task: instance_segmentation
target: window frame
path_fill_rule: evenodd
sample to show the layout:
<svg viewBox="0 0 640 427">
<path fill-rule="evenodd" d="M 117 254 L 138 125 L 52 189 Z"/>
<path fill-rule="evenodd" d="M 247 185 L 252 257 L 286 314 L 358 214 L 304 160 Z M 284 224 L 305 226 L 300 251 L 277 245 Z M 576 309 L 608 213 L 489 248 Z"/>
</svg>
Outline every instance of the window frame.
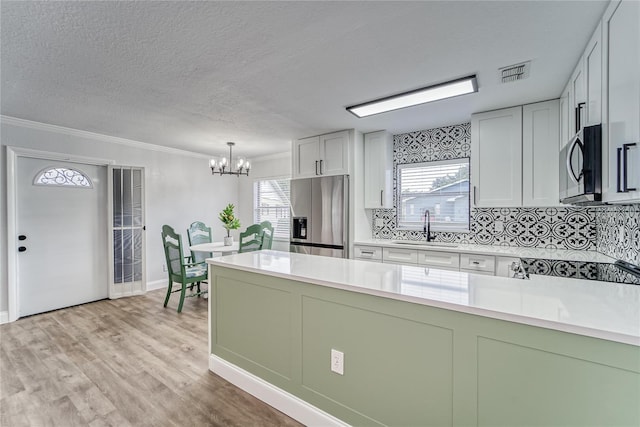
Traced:
<svg viewBox="0 0 640 427">
<path fill-rule="evenodd" d="M 401 176 L 402 170 L 407 169 L 432 166 L 446 165 L 466 163 L 469 169 L 469 189 L 467 193 L 467 198 L 468 214 L 466 224 L 455 223 L 455 225 L 447 225 L 451 223 L 443 221 L 431 221 L 431 227 L 430 228 L 432 232 L 470 232 L 471 218 L 471 166 L 470 157 L 458 157 L 460 158 L 437 160 L 422 162 L 398 164 L 396 167 L 396 187 L 395 192 L 396 204 L 396 229 L 410 231 L 423 231 L 423 222 L 400 221 L 401 213 L 402 183 Z"/>
<path fill-rule="evenodd" d="M 265 219 L 260 220 L 258 212 L 261 208 L 257 206 L 258 195 L 257 191 L 259 190 L 260 183 L 266 181 L 282 181 L 284 180 L 289 181 L 289 192 L 286 207 L 288 219 L 287 224 L 287 235 L 283 236 L 277 232 L 277 224 L 272 224 L 274 227 L 274 234 L 273 239 L 274 241 L 289 242 L 290 238 L 290 231 L 291 221 L 290 217 L 291 213 L 290 211 L 291 207 L 290 198 L 290 187 L 291 177 L 287 176 L 277 176 L 273 177 L 266 177 L 253 179 L 253 217 L 254 223 L 259 223 L 265 220 Z M 284 208 L 284 205 L 279 208 Z"/>
</svg>

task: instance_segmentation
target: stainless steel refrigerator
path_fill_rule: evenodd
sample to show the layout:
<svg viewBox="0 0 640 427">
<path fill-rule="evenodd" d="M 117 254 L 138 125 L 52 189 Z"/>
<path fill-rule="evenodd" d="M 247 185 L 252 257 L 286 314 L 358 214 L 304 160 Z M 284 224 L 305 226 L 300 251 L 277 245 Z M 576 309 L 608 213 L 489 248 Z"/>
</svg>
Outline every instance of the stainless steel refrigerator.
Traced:
<svg viewBox="0 0 640 427">
<path fill-rule="evenodd" d="M 290 189 L 291 211 L 291 228 L 290 251 L 300 253 L 344 258 L 348 258 L 348 197 L 349 175 L 339 175 L 337 176 L 319 177 L 292 180 Z"/>
</svg>

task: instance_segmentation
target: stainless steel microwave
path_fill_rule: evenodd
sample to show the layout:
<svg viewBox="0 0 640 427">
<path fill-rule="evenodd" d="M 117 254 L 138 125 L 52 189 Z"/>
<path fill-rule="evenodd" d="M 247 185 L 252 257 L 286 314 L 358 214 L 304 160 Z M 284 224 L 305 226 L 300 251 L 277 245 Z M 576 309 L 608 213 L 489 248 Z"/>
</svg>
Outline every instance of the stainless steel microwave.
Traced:
<svg viewBox="0 0 640 427">
<path fill-rule="evenodd" d="M 560 175 L 560 201 L 566 204 L 585 205 L 602 203 L 602 145 L 601 141 L 602 129 L 601 125 L 595 125 L 585 127 L 577 133 L 565 147 L 560 151 L 560 163 L 559 167 Z"/>
</svg>

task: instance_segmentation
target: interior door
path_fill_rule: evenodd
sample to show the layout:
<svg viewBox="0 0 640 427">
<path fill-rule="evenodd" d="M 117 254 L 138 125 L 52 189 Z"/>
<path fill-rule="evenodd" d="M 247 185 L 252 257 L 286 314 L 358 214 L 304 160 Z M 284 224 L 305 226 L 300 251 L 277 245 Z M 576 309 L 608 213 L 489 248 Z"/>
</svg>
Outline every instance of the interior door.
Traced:
<svg viewBox="0 0 640 427">
<path fill-rule="evenodd" d="M 19 157 L 17 161 L 17 185 L 18 279 L 18 316 L 25 316 L 106 298 L 108 293 L 108 275 L 107 204 L 106 167 L 101 166 Z"/>
</svg>

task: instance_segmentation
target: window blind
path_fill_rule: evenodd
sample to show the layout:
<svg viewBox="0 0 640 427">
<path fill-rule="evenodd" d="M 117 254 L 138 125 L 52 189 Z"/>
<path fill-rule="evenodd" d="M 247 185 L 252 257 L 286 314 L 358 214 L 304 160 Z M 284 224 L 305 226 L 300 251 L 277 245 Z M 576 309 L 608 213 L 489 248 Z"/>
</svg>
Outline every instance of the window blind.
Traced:
<svg viewBox="0 0 640 427">
<path fill-rule="evenodd" d="M 272 180 L 262 180 L 254 182 L 254 220 L 256 224 L 265 221 L 270 221 L 274 229 L 274 238 L 281 240 L 289 240 L 290 218 L 290 179 L 274 179 Z"/>
</svg>

